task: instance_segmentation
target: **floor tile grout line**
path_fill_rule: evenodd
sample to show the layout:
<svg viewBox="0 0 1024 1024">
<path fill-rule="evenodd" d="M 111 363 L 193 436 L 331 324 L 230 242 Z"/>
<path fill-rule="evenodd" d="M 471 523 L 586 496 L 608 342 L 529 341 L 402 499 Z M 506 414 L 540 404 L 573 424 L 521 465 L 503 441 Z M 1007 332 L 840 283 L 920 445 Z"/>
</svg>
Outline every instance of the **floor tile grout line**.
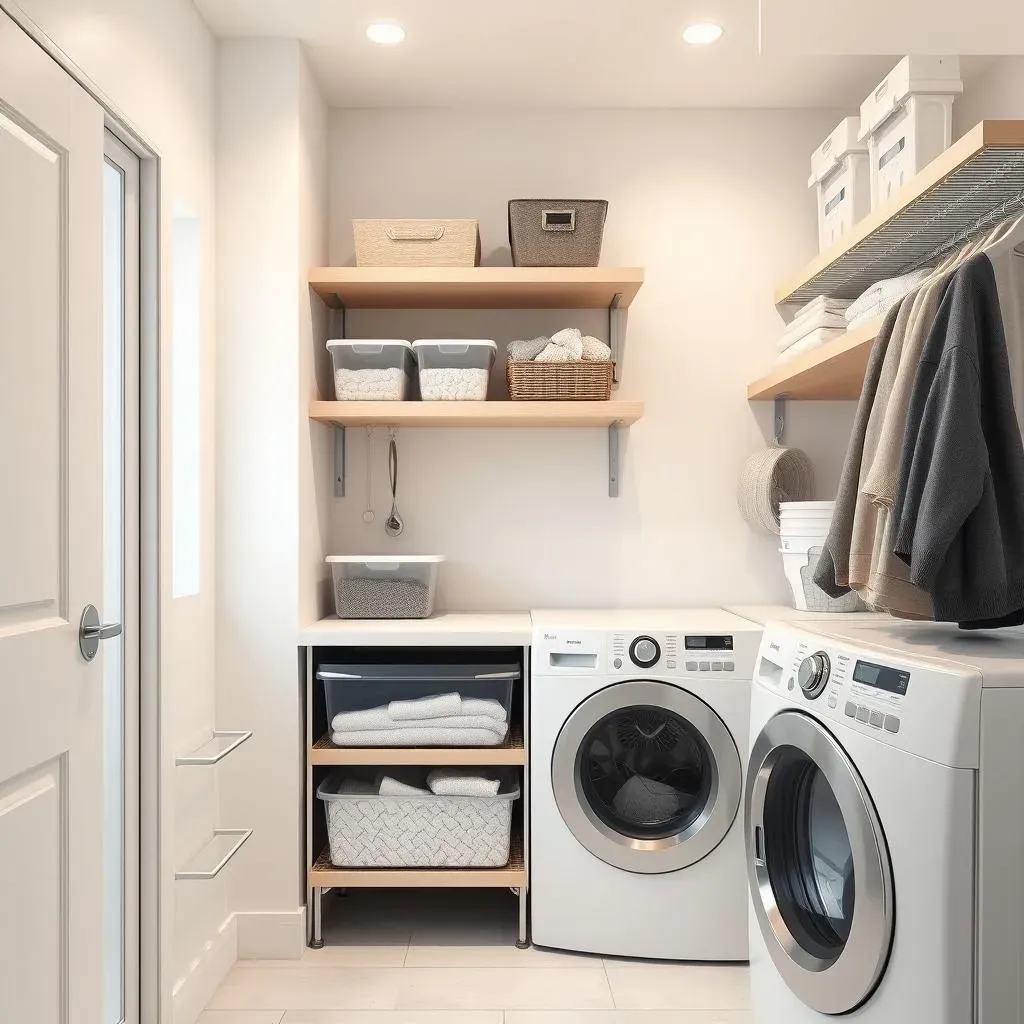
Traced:
<svg viewBox="0 0 1024 1024">
<path fill-rule="evenodd" d="M 612 986 L 608 970 L 607 960 L 602 958 L 601 963 L 606 985 L 607 987 L 613 1010 L 619 1009 L 615 996 L 614 990 Z"/>
</svg>

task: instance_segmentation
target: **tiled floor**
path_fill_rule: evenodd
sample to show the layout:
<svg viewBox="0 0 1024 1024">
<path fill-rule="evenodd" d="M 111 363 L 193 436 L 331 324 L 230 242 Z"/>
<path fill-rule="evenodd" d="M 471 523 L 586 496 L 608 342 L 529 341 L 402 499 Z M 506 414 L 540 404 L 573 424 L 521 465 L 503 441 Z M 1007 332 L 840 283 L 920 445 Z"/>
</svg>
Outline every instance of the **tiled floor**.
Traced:
<svg viewBox="0 0 1024 1024">
<path fill-rule="evenodd" d="M 444 892 L 377 892 L 325 897 L 325 949 L 305 951 L 302 961 L 241 961 L 232 969 L 199 1024 L 751 1024 L 747 972 L 743 966 L 678 965 L 605 959 L 533 949 L 523 951 L 515 949 L 516 899 L 506 891 Z"/>
</svg>

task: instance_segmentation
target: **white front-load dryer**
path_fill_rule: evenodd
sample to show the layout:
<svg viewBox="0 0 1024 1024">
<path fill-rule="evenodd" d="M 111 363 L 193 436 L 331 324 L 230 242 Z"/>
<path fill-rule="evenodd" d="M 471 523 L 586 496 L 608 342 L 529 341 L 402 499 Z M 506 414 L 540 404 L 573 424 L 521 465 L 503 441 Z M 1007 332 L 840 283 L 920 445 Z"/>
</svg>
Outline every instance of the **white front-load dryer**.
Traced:
<svg viewBox="0 0 1024 1024">
<path fill-rule="evenodd" d="M 830 630 L 825 624 L 766 624 L 751 699 L 751 746 L 744 796 L 744 823 L 750 903 L 750 952 L 753 1013 L 756 1024 L 823 1024 L 837 1017 L 865 1024 L 1017 1024 L 1024 1009 L 1024 799 L 1024 637 L 958 634 L 955 627 L 876 623 L 860 628 L 846 621 Z"/>
<path fill-rule="evenodd" d="M 532 938 L 537 945 L 616 956 L 686 960 L 747 960 L 747 905 L 740 807 L 747 742 L 750 684 L 762 627 L 719 610 L 689 611 L 541 612 L 533 614 L 530 715 L 530 878 Z"/>
</svg>

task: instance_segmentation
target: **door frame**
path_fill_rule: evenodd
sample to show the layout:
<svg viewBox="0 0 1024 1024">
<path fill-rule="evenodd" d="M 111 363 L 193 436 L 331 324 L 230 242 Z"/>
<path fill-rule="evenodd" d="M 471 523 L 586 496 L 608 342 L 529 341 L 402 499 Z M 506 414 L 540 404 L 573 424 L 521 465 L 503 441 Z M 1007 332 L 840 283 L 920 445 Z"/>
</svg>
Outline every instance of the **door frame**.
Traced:
<svg viewBox="0 0 1024 1024">
<path fill-rule="evenodd" d="M 751 904 L 767 951 L 788 988 L 808 1007 L 824 1014 L 839 1015 L 853 1011 L 871 996 L 884 975 L 894 939 L 895 919 L 894 878 L 884 831 L 869 791 L 851 758 L 828 729 L 816 719 L 798 710 L 785 710 L 770 718 L 752 744 L 745 790 L 746 855 Z M 768 853 L 772 845 L 765 818 L 772 774 L 796 754 L 810 762 L 826 781 L 840 810 L 851 848 L 856 892 L 852 922 L 848 937 L 837 957 L 827 959 L 810 953 L 793 933 L 774 887 Z"/>
<path fill-rule="evenodd" d="M 162 953 L 173 950 L 173 831 L 162 796 L 172 781 L 173 759 L 164 738 L 160 668 L 160 406 L 161 298 L 160 275 L 162 188 L 162 159 L 159 152 L 82 69 L 12 0 L 0 0 L 0 9 L 103 108 L 105 126 L 139 161 L 139 335 L 138 340 L 139 460 L 138 526 L 139 754 L 139 1021 L 165 1024 L 172 1019 L 169 970 L 164 970 Z"/>
</svg>

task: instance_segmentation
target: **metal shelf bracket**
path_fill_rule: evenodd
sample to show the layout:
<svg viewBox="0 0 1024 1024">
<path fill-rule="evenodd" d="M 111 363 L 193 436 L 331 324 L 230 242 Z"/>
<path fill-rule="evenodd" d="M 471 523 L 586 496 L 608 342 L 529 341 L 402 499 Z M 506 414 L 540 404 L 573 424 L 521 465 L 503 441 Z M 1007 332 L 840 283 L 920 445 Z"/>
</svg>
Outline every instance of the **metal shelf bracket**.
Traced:
<svg viewBox="0 0 1024 1024">
<path fill-rule="evenodd" d="M 621 439 L 622 425 L 618 423 L 611 423 L 608 428 L 608 491 L 609 497 L 614 498 L 618 497 L 620 492 L 621 454 Z"/>
<path fill-rule="evenodd" d="M 773 420 L 772 431 L 774 444 L 781 447 L 783 445 L 786 422 L 786 395 L 775 397 L 773 404 Z"/>
<path fill-rule="evenodd" d="M 608 308 L 608 329 L 609 345 L 611 349 L 611 357 L 614 363 L 614 383 L 618 384 L 621 378 L 621 364 L 625 345 L 626 323 L 628 312 L 621 304 L 623 297 L 621 293 L 616 293 L 612 298 Z"/>
<path fill-rule="evenodd" d="M 334 437 L 334 493 L 336 498 L 344 498 L 346 493 L 346 428 L 341 425 L 335 425 L 333 429 Z"/>
</svg>

